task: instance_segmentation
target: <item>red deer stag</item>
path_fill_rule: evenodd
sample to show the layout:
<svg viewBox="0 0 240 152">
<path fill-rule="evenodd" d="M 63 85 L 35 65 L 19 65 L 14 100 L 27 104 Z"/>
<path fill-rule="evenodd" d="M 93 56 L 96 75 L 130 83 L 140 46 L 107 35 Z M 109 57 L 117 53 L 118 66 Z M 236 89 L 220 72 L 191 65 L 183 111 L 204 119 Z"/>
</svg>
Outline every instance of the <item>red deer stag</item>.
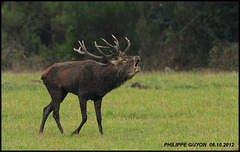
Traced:
<svg viewBox="0 0 240 152">
<path fill-rule="evenodd" d="M 97 59 L 105 59 L 110 63 L 106 64 L 100 63 L 92 60 L 78 61 L 72 61 L 60 63 L 56 63 L 51 66 L 44 71 L 41 78 L 49 93 L 51 97 L 51 101 L 43 110 L 43 115 L 39 133 L 42 133 L 43 131 L 46 120 L 49 114 L 53 111 L 53 116 L 60 131 L 63 135 L 64 132 L 60 123 L 59 116 L 59 112 L 60 104 L 64 99 L 68 92 L 72 93 L 78 96 L 82 116 L 82 120 L 79 126 L 71 135 L 78 134 L 84 124 L 87 120 L 87 115 L 86 110 L 87 104 L 87 100 L 93 100 L 98 124 L 99 132 L 103 134 L 101 122 L 101 108 L 102 98 L 109 92 L 115 88 L 119 87 L 122 84 L 129 79 L 131 79 L 136 73 L 140 71 L 140 67 L 138 65 L 141 60 L 139 56 L 127 56 L 126 53 L 130 47 L 130 41 L 126 38 L 128 45 L 126 49 L 122 52 L 119 48 L 119 43 L 117 39 L 112 35 L 115 41 L 115 45 L 110 44 L 106 40 L 102 38 L 102 39 L 108 46 L 102 46 L 98 45 L 95 40 L 95 45 L 94 45 L 99 52 L 102 56 L 95 55 L 87 51 L 83 40 L 82 42 L 78 41 L 80 45 L 78 49 L 73 49 L 81 54 L 90 56 Z M 104 54 L 99 48 L 107 48 L 117 50 L 113 52 L 109 50 L 110 53 Z"/>
</svg>

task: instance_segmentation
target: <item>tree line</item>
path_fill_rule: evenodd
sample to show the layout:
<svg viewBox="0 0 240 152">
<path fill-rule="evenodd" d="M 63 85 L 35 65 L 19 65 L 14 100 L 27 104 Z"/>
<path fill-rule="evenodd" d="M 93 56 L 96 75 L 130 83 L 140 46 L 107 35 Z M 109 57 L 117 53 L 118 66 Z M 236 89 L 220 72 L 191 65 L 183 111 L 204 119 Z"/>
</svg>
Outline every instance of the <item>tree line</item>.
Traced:
<svg viewBox="0 0 240 152">
<path fill-rule="evenodd" d="M 32 2 L 2 2 L 2 70 L 22 70 L 26 69 L 37 70 L 41 70 L 54 63 L 73 60 L 79 60 L 88 59 L 88 57 L 80 55 L 73 51 L 73 48 L 78 48 L 78 40 L 84 40 L 87 49 L 94 54 L 99 54 L 94 47 L 94 41 L 101 45 L 101 37 L 105 38 L 108 42 L 113 42 L 111 34 L 115 35 L 119 40 L 122 51 L 127 47 L 126 36 L 131 42 L 130 55 L 140 55 L 142 59 L 142 66 L 144 70 L 162 70 L 168 68 L 175 70 L 189 70 L 201 68 L 210 68 L 226 70 L 238 70 L 238 40 L 239 31 L 238 27 L 239 9 L 239 2 L 132 2 Z"/>
</svg>

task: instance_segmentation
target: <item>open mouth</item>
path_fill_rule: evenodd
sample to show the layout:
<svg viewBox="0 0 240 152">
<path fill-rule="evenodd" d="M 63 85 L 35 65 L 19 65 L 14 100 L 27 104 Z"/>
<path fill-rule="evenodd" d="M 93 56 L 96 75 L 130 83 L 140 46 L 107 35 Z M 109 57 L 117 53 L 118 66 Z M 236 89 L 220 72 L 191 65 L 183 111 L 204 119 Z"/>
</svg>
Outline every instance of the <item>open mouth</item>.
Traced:
<svg viewBox="0 0 240 152">
<path fill-rule="evenodd" d="M 140 67 L 138 65 L 140 62 L 139 58 L 138 60 L 135 60 L 134 63 L 134 70 L 135 72 L 139 72 L 140 71 Z"/>
</svg>

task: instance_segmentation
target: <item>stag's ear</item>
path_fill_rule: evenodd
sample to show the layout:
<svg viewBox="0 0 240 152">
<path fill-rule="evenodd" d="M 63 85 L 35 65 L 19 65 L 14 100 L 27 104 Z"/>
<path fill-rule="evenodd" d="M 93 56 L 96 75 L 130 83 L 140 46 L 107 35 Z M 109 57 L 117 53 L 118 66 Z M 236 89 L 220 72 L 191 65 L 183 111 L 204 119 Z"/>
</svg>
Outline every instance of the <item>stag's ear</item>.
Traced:
<svg viewBox="0 0 240 152">
<path fill-rule="evenodd" d="M 117 60 L 111 60 L 110 63 L 114 65 L 118 65 L 119 63 L 119 61 Z"/>
<path fill-rule="evenodd" d="M 111 62 L 109 63 L 116 65 L 114 66 L 122 65 L 126 64 L 128 61 L 129 59 L 130 58 L 125 55 L 119 55 L 118 57 L 108 61 Z"/>
<path fill-rule="evenodd" d="M 120 61 L 121 60 L 117 58 L 113 58 L 110 60 L 108 60 L 110 64 L 117 65 L 119 65 Z"/>
<path fill-rule="evenodd" d="M 115 65 L 116 66 L 117 64 L 118 66 L 121 60 L 121 57 L 117 56 L 119 57 L 112 58 L 108 60 L 109 63 Z"/>
</svg>

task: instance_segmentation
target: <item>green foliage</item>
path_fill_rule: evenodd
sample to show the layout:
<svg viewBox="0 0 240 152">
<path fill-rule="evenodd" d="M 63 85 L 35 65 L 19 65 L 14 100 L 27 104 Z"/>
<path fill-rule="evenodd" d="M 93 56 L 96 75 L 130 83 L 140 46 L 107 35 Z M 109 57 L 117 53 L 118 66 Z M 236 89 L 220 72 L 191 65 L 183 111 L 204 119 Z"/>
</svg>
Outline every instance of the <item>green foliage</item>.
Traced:
<svg viewBox="0 0 240 152">
<path fill-rule="evenodd" d="M 230 70 L 228 69 L 238 71 L 239 57 L 239 44 L 237 43 L 233 43 L 231 44 L 225 44 L 225 46 L 221 45 L 215 45 L 209 52 L 209 66 L 213 67 L 211 68 L 217 68 L 219 69 Z"/>
<path fill-rule="evenodd" d="M 172 73 L 175 71 L 169 67 L 165 67 L 165 72 Z"/>
<path fill-rule="evenodd" d="M 183 69 L 188 69 L 206 67 L 211 67 L 216 68 L 211 64 L 212 57 L 209 51 L 215 46 L 219 46 L 227 48 L 224 44 L 233 43 L 238 43 L 238 32 L 239 16 L 238 12 L 239 6 L 237 2 L 3 2 L 1 7 L 2 13 L 2 69 L 8 70 L 13 68 L 14 62 L 29 67 L 28 59 L 22 63 L 22 58 L 18 57 L 11 59 L 9 54 L 11 49 L 21 50 L 21 53 L 28 58 L 35 56 L 39 56 L 44 62 L 42 69 L 56 62 L 61 62 L 71 60 L 81 60 L 87 58 L 78 54 L 71 49 L 78 46 L 77 40 L 84 40 L 87 47 L 92 53 L 99 54 L 93 45 L 95 40 L 101 44 L 101 37 L 103 37 L 112 43 L 111 33 L 119 39 L 121 50 L 126 47 L 125 35 L 131 40 L 131 48 L 130 55 L 139 54 L 143 60 L 143 69 L 148 70 L 152 69 L 163 70 L 166 66 L 176 70 Z M 229 59 L 225 60 L 224 66 L 218 66 L 218 68 L 227 70 L 238 69 L 238 64 L 235 62 L 228 65 L 227 60 L 231 61 L 231 56 L 235 56 L 239 53 L 237 48 L 232 46 L 233 52 Z M 224 54 L 224 49 L 220 49 L 220 54 Z"/>
</svg>

